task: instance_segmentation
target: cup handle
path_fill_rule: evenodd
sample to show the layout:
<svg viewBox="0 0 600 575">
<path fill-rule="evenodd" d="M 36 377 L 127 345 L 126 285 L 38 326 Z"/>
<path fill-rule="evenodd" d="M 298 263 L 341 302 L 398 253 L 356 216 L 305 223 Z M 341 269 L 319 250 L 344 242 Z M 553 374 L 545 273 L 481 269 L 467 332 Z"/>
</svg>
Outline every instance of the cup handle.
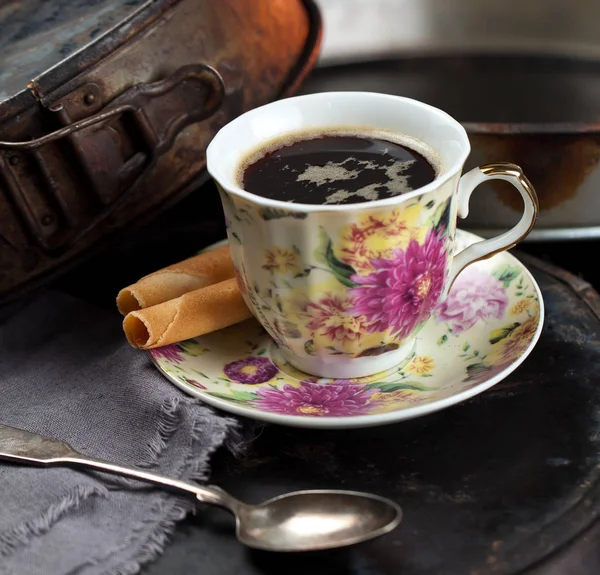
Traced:
<svg viewBox="0 0 600 575">
<path fill-rule="evenodd" d="M 489 258 L 498 253 L 512 248 L 527 236 L 534 226 L 538 213 L 538 200 L 535 190 L 519 166 L 511 163 L 490 163 L 473 169 L 461 177 L 458 188 L 458 217 L 465 219 L 468 215 L 470 197 L 477 186 L 483 182 L 495 179 L 505 180 L 513 185 L 521 194 L 524 204 L 523 214 L 519 222 L 512 228 L 506 232 L 496 237 L 474 243 L 455 255 L 451 265 L 448 284 L 448 291 L 461 272 L 472 263 Z"/>
</svg>

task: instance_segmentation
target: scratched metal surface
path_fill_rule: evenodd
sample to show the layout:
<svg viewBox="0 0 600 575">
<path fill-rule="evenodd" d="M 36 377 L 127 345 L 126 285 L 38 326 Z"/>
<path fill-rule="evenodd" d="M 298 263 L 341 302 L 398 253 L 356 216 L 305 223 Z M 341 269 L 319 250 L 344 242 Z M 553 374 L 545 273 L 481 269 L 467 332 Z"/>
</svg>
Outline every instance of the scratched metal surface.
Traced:
<svg viewBox="0 0 600 575">
<path fill-rule="evenodd" d="M 91 42 L 132 13 L 148 0 L 3 0 L 0 5 L 0 102 L 12 96 L 26 88 L 27 82 Z"/>
</svg>

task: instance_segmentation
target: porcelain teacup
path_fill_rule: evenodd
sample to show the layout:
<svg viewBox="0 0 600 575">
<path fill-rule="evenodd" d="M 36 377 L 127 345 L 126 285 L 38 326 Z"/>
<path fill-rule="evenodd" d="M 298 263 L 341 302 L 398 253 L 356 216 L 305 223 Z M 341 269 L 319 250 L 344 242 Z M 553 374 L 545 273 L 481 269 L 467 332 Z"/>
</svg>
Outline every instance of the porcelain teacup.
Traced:
<svg viewBox="0 0 600 575">
<path fill-rule="evenodd" d="M 331 92 L 288 98 L 251 110 L 222 127 L 207 149 L 207 167 L 219 190 L 226 219 L 227 233 L 240 289 L 249 308 L 277 344 L 286 360 L 299 370 L 321 377 L 344 379 L 362 377 L 392 368 L 412 352 L 417 334 L 447 294 L 458 274 L 472 263 L 513 247 L 530 233 L 537 216 L 537 196 L 519 166 L 506 163 L 487 164 L 460 175 L 470 151 L 468 136 L 460 123 L 441 110 L 412 99 L 376 93 L 356 92 Z M 326 130 L 341 127 L 358 127 L 404 135 L 426 144 L 436 153 L 439 163 L 436 177 L 431 183 L 408 193 L 380 200 L 338 205 L 311 205 L 272 200 L 246 191 L 240 186 L 239 170 L 244 160 L 274 139 L 305 131 Z M 520 193 L 524 204 L 522 219 L 508 232 L 474 244 L 457 253 L 454 248 L 457 217 L 467 217 L 470 194 L 482 182 L 492 179 L 508 180 Z"/>
</svg>

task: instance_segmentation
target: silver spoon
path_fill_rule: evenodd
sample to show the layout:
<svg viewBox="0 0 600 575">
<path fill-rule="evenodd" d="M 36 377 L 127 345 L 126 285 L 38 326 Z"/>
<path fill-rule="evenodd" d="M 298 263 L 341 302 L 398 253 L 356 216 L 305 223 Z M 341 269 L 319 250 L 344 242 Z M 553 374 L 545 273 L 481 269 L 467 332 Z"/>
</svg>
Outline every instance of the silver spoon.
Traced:
<svg viewBox="0 0 600 575">
<path fill-rule="evenodd" d="M 202 503 L 217 505 L 229 510 L 236 518 L 236 534 L 239 541 L 251 547 L 271 551 L 307 551 L 329 549 L 358 543 L 388 533 L 398 525 L 402 517 L 401 508 L 390 500 L 371 494 L 338 490 L 318 490 L 293 492 L 269 500 L 257 505 L 250 505 L 237 500 L 217 486 L 205 486 L 170 478 L 135 468 L 117 465 L 78 453 L 67 443 L 8 426 L 0 425 L 0 459 L 43 466 L 80 466 L 131 477 L 192 494 Z"/>
</svg>

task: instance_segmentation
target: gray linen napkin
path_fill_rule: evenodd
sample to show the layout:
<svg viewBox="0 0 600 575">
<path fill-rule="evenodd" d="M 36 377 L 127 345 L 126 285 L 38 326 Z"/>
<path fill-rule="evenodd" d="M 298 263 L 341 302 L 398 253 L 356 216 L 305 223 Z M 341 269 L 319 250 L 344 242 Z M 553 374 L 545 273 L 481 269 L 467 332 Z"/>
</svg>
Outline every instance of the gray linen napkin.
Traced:
<svg viewBox="0 0 600 575">
<path fill-rule="evenodd" d="M 64 440 L 86 454 L 167 474 L 174 477 L 201 480 L 207 479 L 209 457 L 225 440 L 235 441 L 235 420 L 218 414 L 181 393 L 154 369 L 146 353 L 131 349 L 124 341 L 120 317 L 56 292 L 42 296 L 0 325 L 0 422 Z M 193 508 L 193 502 L 139 482 L 65 468 L 33 468 L 0 462 L 0 575 L 62 575 L 131 574 L 162 551 L 175 522 Z"/>
</svg>

